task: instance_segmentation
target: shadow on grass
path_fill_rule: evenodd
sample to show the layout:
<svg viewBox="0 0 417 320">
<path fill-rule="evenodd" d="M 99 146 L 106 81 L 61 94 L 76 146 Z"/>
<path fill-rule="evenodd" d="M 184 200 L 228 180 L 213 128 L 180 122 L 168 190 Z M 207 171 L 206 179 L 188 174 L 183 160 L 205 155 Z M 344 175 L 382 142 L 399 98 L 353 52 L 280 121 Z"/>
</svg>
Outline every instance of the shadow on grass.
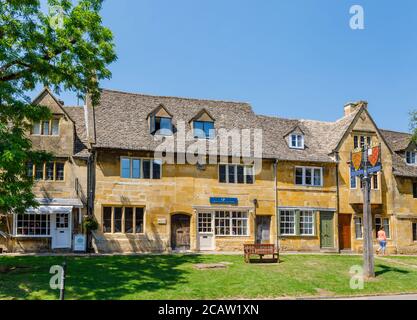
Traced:
<svg viewBox="0 0 417 320">
<path fill-rule="evenodd" d="M 146 255 L 142 256 L 113 256 L 91 257 L 67 257 L 66 299 L 122 299 L 133 294 L 135 299 L 141 299 L 141 292 L 146 299 L 151 294 L 159 291 L 169 295 L 169 290 L 176 290 L 176 286 L 186 283 L 193 264 L 203 262 L 200 255 Z M 16 270 L 0 275 L 0 298 L 35 299 L 50 299 L 59 295 L 59 291 L 50 289 L 49 282 L 52 275 L 49 272 L 51 265 L 62 264 L 64 257 L 46 257 L 42 259 L 26 257 L 20 257 L 13 261 L 15 268 L 19 269 L 18 265 L 32 265 L 29 273 L 23 274 Z"/>
<path fill-rule="evenodd" d="M 410 273 L 409 271 L 402 269 L 397 268 L 395 267 L 384 265 L 378 265 L 378 268 L 383 270 L 379 270 L 375 272 L 375 275 L 378 276 L 382 275 L 389 272 L 393 272 L 397 273 L 406 274 Z"/>
</svg>

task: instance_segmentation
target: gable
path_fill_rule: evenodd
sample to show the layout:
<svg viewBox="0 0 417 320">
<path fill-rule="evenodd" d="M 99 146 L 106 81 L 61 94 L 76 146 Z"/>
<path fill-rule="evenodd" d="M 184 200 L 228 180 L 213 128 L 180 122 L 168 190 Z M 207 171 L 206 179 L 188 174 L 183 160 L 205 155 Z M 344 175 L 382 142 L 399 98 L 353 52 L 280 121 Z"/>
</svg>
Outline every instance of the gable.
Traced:
<svg viewBox="0 0 417 320">
<path fill-rule="evenodd" d="M 44 88 L 38 96 L 33 100 L 32 104 L 48 107 L 53 115 L 60 115 L 65 117 L 71 120 L 74 124 L 74 122 L 65 110 L 62 104 L 52 93 L 48 88 Z"/>
<path fill-rule="evenodd" d="M 148 118 L 153 117 L 157 117 L 170 118 L 174 117 L 168 111 L 165 107 L 165 106 L 161 104 L 151 112 L 149 113 Z"/>
<path fill-rule="evenodd" d="M 196 121 L 213 122 L 215 121 L 214 117 L 205 109 L 201 109 L 190 121 L 191 122 Z"/>
</svg>

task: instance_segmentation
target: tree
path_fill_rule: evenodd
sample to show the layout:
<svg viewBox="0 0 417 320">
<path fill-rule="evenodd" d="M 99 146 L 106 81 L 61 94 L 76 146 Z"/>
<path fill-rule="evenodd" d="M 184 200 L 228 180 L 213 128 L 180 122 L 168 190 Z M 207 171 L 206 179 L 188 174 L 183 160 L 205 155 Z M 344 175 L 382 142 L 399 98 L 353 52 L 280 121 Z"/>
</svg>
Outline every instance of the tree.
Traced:
<svg viewBox="0 0 417 320">
<path fill-rule="evenodd" d="M 102 79 L 110 78 L 111 74 L 107 67 L 112 62 L 116 60 L 112 32 L 103 26 L 100 13 L 103 0 L 79 0 L 74 5 L 72 0 L 47 0 L 49 13 L 42 12 L 40 0 L 0 0 L 0 214 L 23 213 L 28 207 L 37 206 L 32 190 L 33 181 L 26 175 L 26 162 L 31 161 L 38 163 L 43 162 L 51 156 L 46 153 L 32 150 L 31 142 L 26 135 L 31 123 L 51 116 L 46 107 L 32 104 L 27 94 L 40 84 L 47 86 L 57 93 L 63 90 L 73 91 L 81 98 L 88 92 L 94 105 L 98 102 L 100 95 L 98 82 Z"/>
<path fill-rule="evenodd" d="M 417 142 L 417 112 L 416 110 L 409 112 L 410 120 L 410 125 L 409 123 L 410 130 L 412 134 L 412 142 L 413 140 L 416 144 Z"/>
</svg>

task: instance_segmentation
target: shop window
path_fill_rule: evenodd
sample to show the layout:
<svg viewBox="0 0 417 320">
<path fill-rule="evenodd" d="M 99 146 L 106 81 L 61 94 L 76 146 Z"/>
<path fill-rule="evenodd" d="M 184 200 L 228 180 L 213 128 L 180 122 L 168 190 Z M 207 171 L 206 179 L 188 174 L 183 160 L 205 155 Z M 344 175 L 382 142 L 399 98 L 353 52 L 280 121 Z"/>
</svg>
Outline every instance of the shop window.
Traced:
<svg viewBox="0 0 417 320">
<path fill-rule="evenodd" d="M 50 214 L 16 214 L 16 236 L 28 236 L 32 237 L 41 236 L 50 236 Z"/>
<path fill-rule="evenodd" d="M 248 236 L 248 216 L 247 212 L 237 211 L 215 211 L 215 234 L 222 236 Z"/>
</svg>

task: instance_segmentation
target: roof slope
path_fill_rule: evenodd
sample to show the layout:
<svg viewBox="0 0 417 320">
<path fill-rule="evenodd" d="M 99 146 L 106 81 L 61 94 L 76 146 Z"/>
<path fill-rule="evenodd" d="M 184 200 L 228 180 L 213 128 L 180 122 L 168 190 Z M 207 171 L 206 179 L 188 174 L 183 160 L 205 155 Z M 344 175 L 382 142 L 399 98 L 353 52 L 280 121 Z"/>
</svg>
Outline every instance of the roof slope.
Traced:
<svg viewBox="0 0 417 320">
<path fill-rule="evenodd" d="M 244 129 L 255 128 L 257 119 L 249 104 L 245 103 L 194 99 L 175 97 L 168 97 L 137 94 L 108 90 L 102 90 L 100 104 L 94 108 L 96 135 L 95 148 L 106 148 L 134 150 L 154 151 L 161 141 L 155 141 L 153 136 L 149 132 L 149 128 L 147 118 L 150 112 L 162 104 L 173 116 L 174 127 L 183 121 L 187 133 L 191 129 L 189 121 L 204 108 L 216 119 L 215 126 L 216 130 L 222 128 L 229 130 L 236 129 Z M 189 145 L 195 141 L 185 143 Z M 177 134 L 174 128 L 174 137 Z"/>
<path fill-rule="evenodd" d="M 74 157 L 87 157 L 89 154 L 87 146 L 87 132 L 85 122 L 85 118 L 84 107 L 80 106 L 67 106 L 63 108 L 75 123 L 75 128 L 76 134 L 74 144 L 75 144 L 74 149 Z"/>
<path fill-rule="evenodd" d="M 409 145 L 411 142 L 412 135 L 408 133 L 399 132 L 388 130 L 380 130 L 382 135 L 383 135 L 386 140 L 391 146 L 392 150 L 396 152 L 406 150 Z"/>
</svg>

